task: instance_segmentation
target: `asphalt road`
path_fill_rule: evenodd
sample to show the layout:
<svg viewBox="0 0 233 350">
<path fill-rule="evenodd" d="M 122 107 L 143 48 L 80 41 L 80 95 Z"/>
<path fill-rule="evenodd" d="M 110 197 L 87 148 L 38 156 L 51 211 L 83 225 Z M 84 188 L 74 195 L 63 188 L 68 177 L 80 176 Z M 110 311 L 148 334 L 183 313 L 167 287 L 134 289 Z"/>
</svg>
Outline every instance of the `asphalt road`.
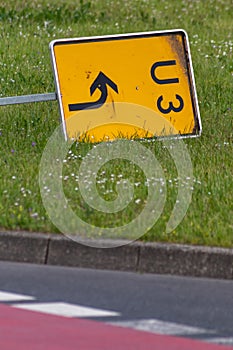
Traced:
<svg viewBox="0 0 233 350">
<path fill-rule="evenodd" d="M 3 262 L 0 262 L 0 303 L 12 305 L 22 309 L 35 310 L 54 314 L 54 306 L 50 310 L 51 305 L 55 306 L 55 314 L 62 315 L 68 304 L 71 316 L 91 319 L 131 328 L 147 331 L 158 334 L 170 334 L 183 337 L 194 338 L 215 343 L 221 343 L 233 346 L 233 281 L 194 278 L 120 272 L 49 266 Z"/>
</svg>

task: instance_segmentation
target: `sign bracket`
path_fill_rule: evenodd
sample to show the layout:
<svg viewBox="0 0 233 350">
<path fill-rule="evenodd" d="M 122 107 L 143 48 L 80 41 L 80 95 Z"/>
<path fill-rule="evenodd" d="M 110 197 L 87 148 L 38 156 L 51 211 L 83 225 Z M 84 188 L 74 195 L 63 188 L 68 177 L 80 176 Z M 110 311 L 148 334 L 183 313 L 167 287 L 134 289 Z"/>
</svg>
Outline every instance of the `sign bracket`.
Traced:
<svg viewBox="0 0 233 350">
<path fill-rule="evenodd" d="M 28 103 L 39 102 L 53 101 L 57 100 L 57 94 L 55 93 L 41 93 L 43 94 L 38 94 L 24 95 L 18 96 L 4 97 L 0 98 L 0 106 Z"/>
</svg>

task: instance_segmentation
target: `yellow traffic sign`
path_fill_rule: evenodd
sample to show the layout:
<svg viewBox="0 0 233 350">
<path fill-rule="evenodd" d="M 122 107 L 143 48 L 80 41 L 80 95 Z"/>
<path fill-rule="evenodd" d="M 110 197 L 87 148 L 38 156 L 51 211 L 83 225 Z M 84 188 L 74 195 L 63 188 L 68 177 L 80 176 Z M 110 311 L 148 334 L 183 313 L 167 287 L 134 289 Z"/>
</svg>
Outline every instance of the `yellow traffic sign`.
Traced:
<svg viewBox="0 0 233 350">
<path fill-rule="evenodd" d="M 120 135 L 124 137 L 144 137 L 180 135 L 185 136 L 195 136 L 201 133 L 201 125 L 187 34 L 182 30 L 173 30 L 171 31 L 138 33 L 107 36 L 55 40 L 50 43 L 50 47 L 55 79 L 56 88 L 65 138 L 70 138 L 88 136 L 92 141 L 96 142 L 106 139 L 114 139 Z"/>
</svg>

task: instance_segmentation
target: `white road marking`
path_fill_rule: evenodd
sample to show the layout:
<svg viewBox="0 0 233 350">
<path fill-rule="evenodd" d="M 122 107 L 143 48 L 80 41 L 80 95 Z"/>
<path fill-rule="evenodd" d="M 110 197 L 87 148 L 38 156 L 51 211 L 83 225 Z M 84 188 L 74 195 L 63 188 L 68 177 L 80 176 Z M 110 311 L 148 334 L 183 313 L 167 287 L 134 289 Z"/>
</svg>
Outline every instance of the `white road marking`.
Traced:
<svg viewBox="0 0 233 350">
<path fill-rule="evenodd" d="M 20 294 L 7 292 L 1 291 L 0 292 L 0 302 L 9 302 L 16 301 L 35 300 L 35 298 L 34 297 Z"/>
<path fill-rule="evenodd" d="M 119 326 L 133 328 L 138 330 L 147 331 L 153 333 L 165 335 L 191 335 L 215 333 L 215 331 L 211 330 L 184 325 L 175 323 L 162 321 L 157 319 L 139 319 L 141 320 L 123 321 L 115 321 L 111 322 L 112 325 L 116 325 Z"/>
<path fill-rule="evenodd" d="M 11 306 L 22 309 L 27 310 L 35 311 L 44 313 L 56 315 L 68 317 L 97 317 L 118 316 L 121 314 L 120 313 L 113 311 L 99 309 L 77 305 L 59 302 L 53 302 L 49 303 L 35 303 L 19 304 L 15 304 Z"/>
<path fill-rule="evenodd" d="M 205 341 L 211 343 L 215 343 L 225 345 L 233 345 L 233 337 L 217 337 L 215 338 L 210 338 L 202 339 Z"/>
</svg>

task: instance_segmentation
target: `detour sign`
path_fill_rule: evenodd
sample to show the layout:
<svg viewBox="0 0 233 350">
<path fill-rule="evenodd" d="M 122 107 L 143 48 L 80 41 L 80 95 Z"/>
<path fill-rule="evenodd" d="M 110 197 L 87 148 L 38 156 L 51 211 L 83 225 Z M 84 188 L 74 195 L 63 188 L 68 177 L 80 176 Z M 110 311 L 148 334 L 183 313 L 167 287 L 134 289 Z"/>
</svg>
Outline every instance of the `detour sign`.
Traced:
<svg viewBox="0 0 233 350">
<path fill-rule="evenodd" d="M 66 139 L 88 136 L 94 143 L 105 139 L 113 139 L 120 135 L 126 137 L 131 137 L 135 135 L 139 137 L 170 136 L 181 135 L 186 137 L 199 135 L 201 131 L 201 126 L 190 54 L 187 36 L 183 30 L 175 30 L 171 31 L 139 33 L 85 38 L 55 40 L 50 43 L 50 47 L 55 79 L 56 89 L 64 132 Z"/>
</svg>

